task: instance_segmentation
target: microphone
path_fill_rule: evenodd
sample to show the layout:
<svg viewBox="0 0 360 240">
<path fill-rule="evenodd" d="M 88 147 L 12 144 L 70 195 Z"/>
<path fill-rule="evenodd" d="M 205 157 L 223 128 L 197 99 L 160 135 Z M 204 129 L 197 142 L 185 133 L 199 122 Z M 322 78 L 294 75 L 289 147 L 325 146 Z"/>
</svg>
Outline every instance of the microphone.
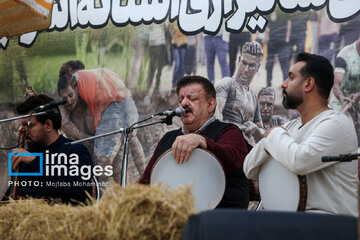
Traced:
<svg viewBox="0 0 360 240">
<path fill-rule="evenodd" d="M 324 156 L 322 157 L 321 158 L 322 162 L 326 162 L 339 161 L 342 159 L 340 156 Z"/>
<path fill-rule="evenodd" d="M 34 109 L 33 111 L 37 111 L 49 109 L 57 106 L 60 105 L 66 104 L 66 102 L 67 102 L 65 98 L 57 101 L 52 101 L 46 104 L 42 105 L 39 106 Z"/>
<path fill-rule="evenodd" d="M 171 117 L 176 116 L 181 117 L 185 115 L 185 110 L 181 107 L 179 107 L 174 110 L 171 109 L 163 111 L 163 112 L 158 113 L 152 116 L 169 116 Z"/>
<path fill-rule="evenodd" d="M 360 154 L 341 154 L 338 156 L 322 156 L 321 158 L 322 162 L 330 162 L 334 161 L 345 162 L 349 162 L 353 160 L 357 160 L 360 155 Z"/>
</svg>

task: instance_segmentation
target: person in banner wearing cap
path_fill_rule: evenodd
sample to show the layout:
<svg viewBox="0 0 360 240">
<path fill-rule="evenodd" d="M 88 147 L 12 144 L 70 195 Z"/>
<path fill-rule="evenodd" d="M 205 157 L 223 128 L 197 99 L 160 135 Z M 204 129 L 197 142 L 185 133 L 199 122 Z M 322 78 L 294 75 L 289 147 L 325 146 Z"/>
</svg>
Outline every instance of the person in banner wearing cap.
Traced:
<svg viewBox="0 0 360 240">
<path fill-rule="evenodd" d="M 247 208 L 249 200 L 249 192 L 248 181 L 245 176 L 242 169 L 243 162 L 248 150 L 240 129 L 234 125 L 215 120 L 214 115 L 216 105 L 215 90 L 211 82 L 205 78 L 198 76 L 185 76 L 177 84 L 177 93 L 180 107 L 184 108 L 185 114 L 181 119 L 183 127 L 179 129 L 171 131 L 165 134 L 158 144 L 146 168 L 144 173 L 139 180 L 140 183 L 146 184 L 150 184 L 151 171 L 157 159 L 168 149 L 172 149 L 172 155 L 177 163 L 181 164 L 189 160 L 190 155 L 195 148 L 200 148 L 208 150 L 216 156 L 222 164 L 225 173 L 226 181 L 225 193 L 217 208 Z"/>
<path fill-rule="evenodd" d="M 358 216 L 357 200 L 358 192 L 358 173 L 356 161 L 346 162 L 322 162 L 322 156 L 337 156 L 341 154 L 348 154 L 357 153 L 357 137 L 353 122 L 341 112 L 328 107 L 328 98 L 334 82 L 333 67 L 325 57 L 307 53 L 300 53 L 297 57 L 296 62 L 289 70 L 288 77 L 281 86 L 283 90 L 283 104 L 285 108 L 299 110 L 300 117 L 281 126 L 273 127 L 264 134 L 264 138 L 256 144 L 246 158 L 244 165 L 244 172 L 249 179 L 258 179 L 261 166 L 271 158 L 279 163 L 285 168 L 296 175 L 305 176 L 307 184 L 307 199 L 304 203 L 303 210 L 311 212 L 318 212 Z"/>
<path fill-rule="evenodd" d="M 11 163 L 12 171 L 15 173 L 17 166 L 19 174 L 24 173 L 40 173 L 40 160 L 39 156 L 21 156 L 21 154 L 28 153 L 41 153 L 43 156 L 43 172 L 42 176 L 19 176 L 18 181 L 17 193 L 19 197 L 26 197 L 52 199 L 60 199 L 64 202 L 69 203 L 86 202 L 88 194 L 92 195 L 92 184 L 91 180 L 92 176 L 91 172 L 93 165 L 90 153 L 85 146 L 78 144 L 66 146 L 64 144 L 72 141 L 60 135 L 58 131 L 61 127 L 61 117 L 58 107 L 54 106 L 53 112 L 32 117 L 28 127 L 28 118 L 23 119 L 21 133 L 26 133 L 25 138 L 26 148 L 16 148 L 11 151 L 15 154 L 11 159 Z M 35 108 L 53 101 L 53 99 L 43 94 L 31 96 L 17 106 L 15 110 L 17 114 L 22 115 L 30 114 Z M 86 167 L 86 175 L 83 170 Z"/>
<path fill-rule="evenodd" d="M 263 54 L 261 45 L 255 41 L 250 42 L 246 42 L 242 49 L 242 54 L 239 61 L 239 66 L 235 76 L 223 78 L 217 85 L 216 88 L 216 98 L 218 105 L 216 109 L 216 115 L 218 119 L 222 119 L 223 121 L 235 124 L 244 132 L 244 137 L 251 146 L 255 145 L 256 141 L 251 134 L 251 130 L 253 129 L 255 124 L 258 128 L 263 128 L 258 102 L 256 96 L 249 87 L 255 75 L 258 71 L 260 67 Z"/>
</svg>

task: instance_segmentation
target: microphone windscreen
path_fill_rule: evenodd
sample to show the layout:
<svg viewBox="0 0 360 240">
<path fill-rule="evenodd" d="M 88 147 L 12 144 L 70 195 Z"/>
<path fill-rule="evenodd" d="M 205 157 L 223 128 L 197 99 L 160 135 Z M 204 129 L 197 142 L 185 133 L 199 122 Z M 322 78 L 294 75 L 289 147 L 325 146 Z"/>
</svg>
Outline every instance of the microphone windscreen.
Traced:
<svg viewBox="0 0 360 240">
<path fill-rule="evenodd" d="M 182 107 L 178 107 L 177 109 L 176 107 L 175 113 L 176 111 L 176 116 L 181 117 L 185 115 L 185 111 Z"/>
</svg>

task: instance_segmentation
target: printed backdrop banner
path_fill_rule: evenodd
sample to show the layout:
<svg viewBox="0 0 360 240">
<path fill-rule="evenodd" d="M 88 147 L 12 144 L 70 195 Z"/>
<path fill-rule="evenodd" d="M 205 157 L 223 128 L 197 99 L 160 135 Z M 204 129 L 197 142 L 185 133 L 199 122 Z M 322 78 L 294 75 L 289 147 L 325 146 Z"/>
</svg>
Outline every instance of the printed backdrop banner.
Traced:
<svg viewBox="0 0 360 240">
<path fill-rule="evenodd" d="M 200 75 L 208 78 L 216 85 L 222 78 L 232 76 L 236 73 L 242 46 L 248 41 L 255 40 L 261 43 L 264 53 L 261 65 L 249 87 L 257 94 L 263 87 L 272 87 L 275 93 L 274 112 L 287 120 L 297 116 L 296 111 L 285 110 L 281 103 L 282 99 L 281 84 L 287 77 L 288 71 L 297 53 L 305 51 L 326 56 L 335 67 L 337 56 L 342 49 L 360 40 L 360 0 L 215 0 L 164 0 L 160 1 L 86 0 L 62 0 L 54 1 L 50 17 L 44 19 L 16 1 L 0 0 L 0 103 L 2 118 L 14 114 L 10 106 L 19 101 L 33 91 L 47 94 L 56 99 L 60 98 L 58 90 L 59 72 L 62 64 L 70 60 L 79 60 L 84 63 L 85 69 L 106 68 L 118 75 L 131 94 L 136 104 L 129 108 L 137 108 L 140 120 L 160 111 L 178 106 L 178 100 L 173 90 L 179 78 L 185 75 Z M 157 142 L 166 130 L 180 126 L 180 119 L 174 119 L 174 125 L 163 127 L 158 126 L 139 130 L 138 135 L 146 157 L 151 156 Z M 352 92 L 359 92 L 360 73 L 352 76 Z M 40 22 L 39 27 L 22 30 L 24 22 L 35 25 Z M 13 10 L 15 5 L 27 11 L 19 15 Z M 12 137 L 9 131 L 0 143 L 3 147 L 7 143 L 2 141 Z M 93 123 L 85 129 L 94 134 Z M 103 89 L 94 85 L 94 93 Z M 86 122 L 78 120 L 78 124 L 82 125 Z M 0 128 L 9 129 L 3 124 Z M 9 33 L 8 26 L 13 32 Z M 77 118 L 71 114 L 70 118 Z"/>
</svg>

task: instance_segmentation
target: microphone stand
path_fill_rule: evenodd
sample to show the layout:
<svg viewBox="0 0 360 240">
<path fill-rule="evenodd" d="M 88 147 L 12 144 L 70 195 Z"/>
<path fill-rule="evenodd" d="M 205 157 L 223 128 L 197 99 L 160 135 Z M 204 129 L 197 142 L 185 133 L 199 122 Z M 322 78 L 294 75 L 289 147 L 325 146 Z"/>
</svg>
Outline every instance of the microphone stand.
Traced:
<svg viewBox="0 0 360 240">
<path fill-rule="evenodd" d="M 322 162 L 329 162 L 334 161 L 345 162 L 349 162 L 353 160 L 358 160 L 358 159 L 360 156 L 359 152 L 355 154 L 341 154 L 338 156 L 324 156 L 321 158 Z M 360 240 L 360 213 L 357 219 L 358 235 L 358 240 Z M 360 211 L 360 195 L 359 197 L 360 189 L 360 185 L 358 182 L 358 214 Z"/>
<path fill-rule="evenodd" d="M 121 176 L 121 185 L 124 189 L 125 188 L 127 181 L 127 170 L 128 164 L 129 144 L 129 136 L 134 129 L 141 128 L 148 126 L 154 125 L 160 123 L 164 123 L 168 125 L 171 125 L 173 116 L 167 116 L 167 117 L 157 121 L 140 125 L 138 124 L 145 121 L 151 118 L 146 119 L 134 124 L 125 130 L 124 145 L 123 158 Z"/>
<path fill-rule="evenodd" d="M 0 120 L 0 124 L 6 122 L 22 119 L 27 118 L 29 118 L 28 122 L 26 126 L 26 132 L 24 140 L 27 136 L 29 127 L 30 125 L 30 121 L 33 116 L 38 116 L 48 114 L 59 114 L 59 111 L 55 108 L 51 108 L 41 112 L 31 112 L 30 114 L 14 117 L 9 118 Z M 0 150 L 10 150 L 19 146 L 20 144 L 21 143 L 17 144 L 17 145 L 9 147 L 0 147 Z"/>
<path fill-rule="evenodd" d="M 0 120 L 0 123 L 16 120 L 26 118 L 32 116 L 30 117 L 42 115 L 49 113 L 49 110 L 46 111 L 38 112 L 30 114 L 14 117 Z M 55 110 L 51 109 L 50 108 L 50 112 Z"/>
<path fill-rule="evenodd" d="M 118 130 L 86 138 L 66 143 L 63 145 L 71 145 L 98 138 L 118 133 L 123 132 L 125 135 L 123 142 L 124 146 L 123 155 L 122 169 L 121 174 L 121 185 L 124 189 L 125 188 L 127 180 L 128 155 L 129 153 L 129 136 L 134 129 L 141 128 L 148 126 L 154 125 L 160 123 L 164 123 L 168 125 L 172 125 L 172 118 L 175 116 L 167 116 L 167 117 L 160 120 L 148 123 L 142 124 L 138 124 L 145 121 L 146 121 L 150 119 L 155 116 L 150 116 L 152 117 L 147 118 L 136 123 L 127 128 L 121 128 Z"/>
</svg>

